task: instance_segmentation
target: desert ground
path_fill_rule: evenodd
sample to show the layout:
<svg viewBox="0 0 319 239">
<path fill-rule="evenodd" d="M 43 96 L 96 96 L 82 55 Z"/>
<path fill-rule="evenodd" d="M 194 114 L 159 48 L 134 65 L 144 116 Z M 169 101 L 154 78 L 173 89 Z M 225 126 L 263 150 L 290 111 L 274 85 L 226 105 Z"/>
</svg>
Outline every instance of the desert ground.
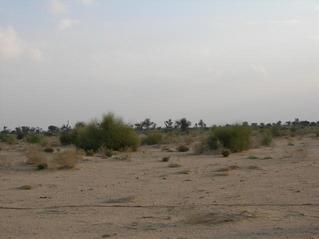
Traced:
<svg viewBox="0 0 319 239">
<path fill-rule="evenodd" d="M 194 155 L 191 151 L 182 153 L 171 150 L 163 150 L 163 146 L 143 146 L 136 152 L 127 154 L 126 160 L 118 160 L 119 157 L 106 158 L 85 156 L 75 169 L 63 170 L 37 170 L 25 164 L 25 151 L 28 145 L 13 145 L 1 144 L 0 159 L 0 238 L 22 238 L 27 239 L 60 238 L 91 238 L 182 239 L 202 238 L 207 239 L 217 238 L 223 239 L 272 238 L 310 239 L 319 238 L 319 139 L 311 136 L 276 139 L 270 147 L 261 147 L 238 153 L 231 154 L 227 159 L 217 154 Z M 169 157 L 168 162 L 163 162 L 163 157 Z M 174 149 L 174 145 L 165 146 Z"/>
</svg>

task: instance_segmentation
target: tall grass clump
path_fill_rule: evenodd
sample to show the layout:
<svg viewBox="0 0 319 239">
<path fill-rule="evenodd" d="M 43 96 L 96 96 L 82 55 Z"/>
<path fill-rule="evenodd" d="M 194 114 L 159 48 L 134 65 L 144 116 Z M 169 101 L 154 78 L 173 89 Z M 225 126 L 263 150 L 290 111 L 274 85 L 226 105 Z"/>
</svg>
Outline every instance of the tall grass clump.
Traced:
<svg viewBox="0 0 319 239">
<path fill-rule="evenodd" d="M 61 134 L 60 140 L 62 144 L 71 143 L 82 149 L 86 151 L 92 151 L 96 152 L 100 147 L 105 147 L 111 150 L 124 150 L 130 148 L 134 150 L 138 147 L 139 143 L 139 138 L 135 131 L 121 120 L 122 119 L 116 118 L 113 114 L 105 115 L 101 121 L 93 121 L 90 123 L 79 126 L 68 132 Z"/>
<path fill-rule="evenodd" d="M 148 134 L 142 139 L 142 144 L 151 145 L 161 144 L 163 141 L 163 135 L 159 132 L 152 132 Z"/>
<path fill-rule="evenodd" d="M 25 137 L 25 141 L 32 144 L 40 144 L 43 139 L 43 136 L 36 134 L 30 134 Z"/>
<path fill-rule="evenodd" d="M 251 130 L 249 127 L 242 125 L 232 125 L 234 126 L 217 127 L 213 128 L 208 138 L 208 144 L 211 149 L 217 149 L 220 145 L 231 150 L 233 152 L 239 152 L 248 149 L 250 145 Z"/>
<path fill-rule="evenodd" d="M 262 131 L 262 135 L 261 144 L 265 146 L 270 146 L 272 142 L 273 138 L 272 132 L 268 130 L 267 130 L 263 132 Z"/>
<path fill-rule="evenodd" d="M 2 133 L 0 133 L 0 141 L 4 142 L 11 145 L 16 144 L 18 142 L 16 136 L 12 134 Z"/>
</svg>

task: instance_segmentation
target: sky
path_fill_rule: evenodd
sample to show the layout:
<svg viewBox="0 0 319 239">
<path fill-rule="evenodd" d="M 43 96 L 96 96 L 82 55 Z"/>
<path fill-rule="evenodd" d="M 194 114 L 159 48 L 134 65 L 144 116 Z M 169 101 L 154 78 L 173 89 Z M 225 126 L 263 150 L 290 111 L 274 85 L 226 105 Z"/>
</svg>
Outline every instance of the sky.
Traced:
<svg viewBox="0 0 319 239">
<path fill-rule="evenodd" d="M 208 125 L 241 122 L 271 122 L 292 120 L 296 118 L 313 121 L 319 120 L 318 104 L 319 100 L 319 0 L 139 0 L 0 0 L 0 127 L 37 126 L 45 128 L 49 125 L 61 126 L 67 122 L 87 121 L 101 117 L 104 113 L 112 112 L 121 117 L 127 122 L 134 123 L 149 117 L 161 126 L 165 120 L 185 117 L 194 122 L 203 119 Z"/>
</svg>

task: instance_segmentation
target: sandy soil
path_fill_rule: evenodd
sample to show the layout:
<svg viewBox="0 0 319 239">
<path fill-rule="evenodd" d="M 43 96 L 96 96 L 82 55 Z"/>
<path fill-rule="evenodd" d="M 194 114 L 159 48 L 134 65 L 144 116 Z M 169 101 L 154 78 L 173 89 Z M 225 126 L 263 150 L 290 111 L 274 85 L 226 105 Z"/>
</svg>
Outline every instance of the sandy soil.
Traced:
<svg viewBox="0 0 319 239">
<path fill-rule="evenodd" d="M 272 238 L 301 238 L 308 239 L 319 238 L 319 139 L 306 137 L 302 139 L 290 139 L 294 145 L 288 146 L 288 139 L 277 140 L 272 147 L 264 147 L 232 155 L 228 158 L 223 158 L 218 155 L 194 155 L 190 153 L 164 152 L 158 147 L 146 147 L 133 154 L 130 161 L 122 161 L 89 157 L 79 163 L 76 169 L 53 171 L 47 170 L 37 171 L 23 163 L 25 159 L 24 146 L 11 146 L 1 145 L 0 158 L 0 238 L 60 238 L 91 238 L 182 239 L 201 238 L 206 239 L 219 238 L 223 239 Z M 164 156 L 170 156 L 169 162 L 160 162 Z M 259 159 L 248 159 L 248 156 L 257 156 Z"/>
</svg>

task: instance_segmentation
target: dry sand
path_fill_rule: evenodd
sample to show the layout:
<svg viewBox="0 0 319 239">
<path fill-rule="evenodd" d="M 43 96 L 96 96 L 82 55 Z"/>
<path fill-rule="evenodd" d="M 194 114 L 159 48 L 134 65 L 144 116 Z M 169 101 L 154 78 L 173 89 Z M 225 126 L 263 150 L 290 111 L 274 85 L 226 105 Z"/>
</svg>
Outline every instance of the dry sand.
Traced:
<svg viewBox="0 0 319 239">
<path fill-rule="evenodd" d="M 36 171 L 31 167 L 24 164 L 25 158 L 24 146 L 9 146 L 2 144 L 0 154 L 0 238 L 39 238 L 76 239 L 86 238 L 186 239 L 197 238 L 209 239 L 216 238 L 226 239 L 269 238 L 301 238 L 308 239 L 319 238 L 319 140 L 311 137 L 277 140 L 272 147 L 263 147 L 232 155 L 228 158 L 223 158 L 218 155 L 193 155 L 189 153 L 164 152 L 158 147 L 144 147 L 131 155 L 131 160 L 123 161 L 89 157 L 79 163 L 76 169 L 53 171 L 48 170 Z M 164 156 L 170 156 L 169 162 L 160 162 Z M 257 156 L 259 159 L 248 159 L 247 156 Z M 288 145 L 288 141 L 293 141 L 294 145 Z"/>
</svg>

